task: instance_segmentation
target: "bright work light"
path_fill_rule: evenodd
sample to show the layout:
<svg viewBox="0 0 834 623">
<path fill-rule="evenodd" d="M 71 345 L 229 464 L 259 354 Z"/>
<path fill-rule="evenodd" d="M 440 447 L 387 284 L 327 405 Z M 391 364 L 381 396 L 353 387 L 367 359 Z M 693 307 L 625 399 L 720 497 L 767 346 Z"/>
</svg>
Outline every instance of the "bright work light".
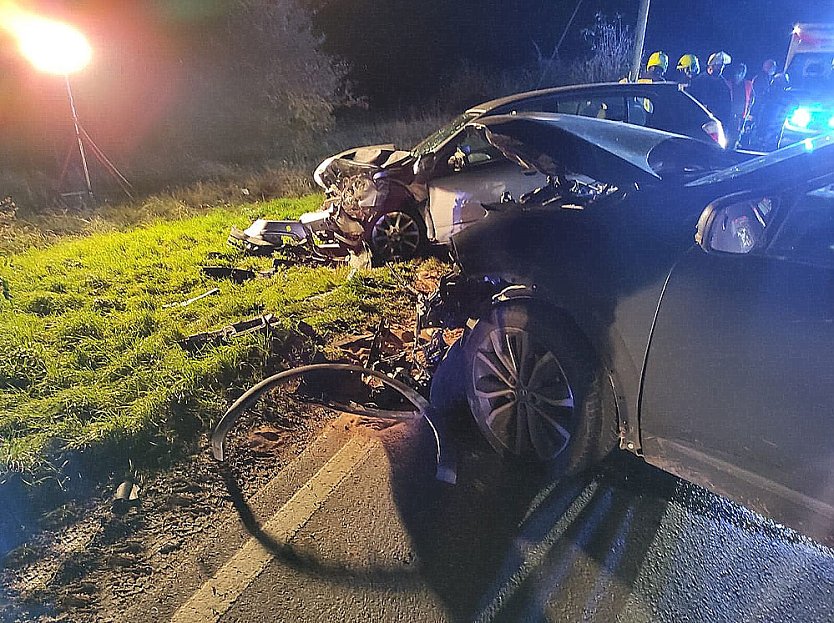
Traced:
<svg viewBox="0 0 834 623">
<path fill-rule="evenodd" d="M 6 26 L 17 40 L 20 51 L 38 71 L 58 75 L 69 75 L 77 72 L 87 66 L 92 56 L 92 49 L 86 38 L 79 30 L 65 23 L 29 14 L 20 14 L 10 18 Z"/>
</svg>

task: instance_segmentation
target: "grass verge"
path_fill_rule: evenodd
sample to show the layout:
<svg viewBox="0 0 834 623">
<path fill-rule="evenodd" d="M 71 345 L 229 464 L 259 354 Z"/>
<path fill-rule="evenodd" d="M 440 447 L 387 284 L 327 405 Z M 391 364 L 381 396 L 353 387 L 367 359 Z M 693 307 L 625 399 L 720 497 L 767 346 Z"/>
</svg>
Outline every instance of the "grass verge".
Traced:
<svg viewBox="0 0 834 623">
<path fill-rule="evenodd" d="M 189 355 L 177 345 L 177 339 L 267 312 L 279 317 L 278 347 L 288 353 L 298 341 L 297 324 L 303 320 L 325 337 L 366 327 L 394 301 L 386 295 L 393 286 L 385 269 L 364 271 L 349 277 L 349 269 L 295 267 L 238 285 L 204 277 L 199 265 L 218 262 L 264 268 L 269 265 L 266 259 L 242 258 L 224 242 L 231 225 L 244 226 L 257 216 L 291 218 L 318 205 L 321 197 L 313 196 L 214 209 L 204 214 L 130 227 L 99 219 L 69 236 L 39 239 L 42 244 L 23 250 L 21 244 L 7 245 L 0 261 L 0 277 L 5 285 L 0 301 L 0 332 L 4 345 L 0 358 L 0 472 L 39 476 L 58 471 L 63 461 L 82 452 L 119 454 L 129 458 L 167 448 L 203 429 L 223 411 L 230 395 L 268 371 L 271 349 L 264 335 L 251 335 Z M 216 286 L 222 292 L 184 307 L 162 307 L 200 294 Z M 219 251 L 223 257 L 208 259 Z"/>
</svg>

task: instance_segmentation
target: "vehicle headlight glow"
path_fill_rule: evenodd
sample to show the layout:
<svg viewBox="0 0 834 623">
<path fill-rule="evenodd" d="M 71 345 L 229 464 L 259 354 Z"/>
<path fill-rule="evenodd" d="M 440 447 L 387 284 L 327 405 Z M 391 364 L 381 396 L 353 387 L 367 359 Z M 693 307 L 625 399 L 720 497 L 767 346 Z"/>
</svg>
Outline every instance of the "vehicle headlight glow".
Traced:
<svg viewBox="0 0 834 623">
<path fill-rule="evenodd" d="M 808 108 L 800 107 L 795 109 L 790 118 L 790 124 L 798 128 L 804 129 L 808 127 L 811 122 L 812 116 L 811 112 Z"/>
</svg>

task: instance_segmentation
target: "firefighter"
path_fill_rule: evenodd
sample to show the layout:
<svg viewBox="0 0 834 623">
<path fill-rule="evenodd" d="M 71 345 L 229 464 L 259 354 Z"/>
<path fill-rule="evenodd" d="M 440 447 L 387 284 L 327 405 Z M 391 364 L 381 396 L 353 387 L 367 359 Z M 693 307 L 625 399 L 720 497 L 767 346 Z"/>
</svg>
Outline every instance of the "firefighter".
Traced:
<svg viewBox="0 0 834 623">
<path fill-rule="evenodd" d="M 679 73 L 678 80 L 679 84 L 687 86 L 691 85 L 693 79 L 700 74 L 700 65 L 698 57 L 692 53 L 681 56 L 677 65 L 677 69 Z"/>
<path fill-rule="evenodd" d="M 730 90 L 722 75 L 725 66 L 732 62 L 729 54 L 720 51 L 711 55 L 708 60 L 706 72 L 701 74 L 693 80 L 689 89 L 689 93 L 698 100 L 714 115 L 720 120 L 726 129 L 732 125 L 732 103 Z"/>
<path fill-rule="evenodd" d="M 646 66 L 645 73 L 641 81 L 658 82 L 665 82 L 665 74 L 668 68 L 669 62 L 667 54 L 661 51 L 656 51 L 649 56 Z"/>
<path fill-rule="evenodd" d="M 765 97 L 778 70 L 778 65 L 776 61 L 772 59 L 768 59 L 763 62 L 761 70 L 752 78 L 753 87 L 757 97 Z"/>
<path fill-rule="evenodd" d="M 737 146 L 750 114 L 754 99 L 753 82 L 747 78 L 747 66 L 743 63 L 732 63 L 723 74 L 731 94 L 732 109 L 732 122 L 730 126 L 725 128 L 729 147 Z"/>
</svg>

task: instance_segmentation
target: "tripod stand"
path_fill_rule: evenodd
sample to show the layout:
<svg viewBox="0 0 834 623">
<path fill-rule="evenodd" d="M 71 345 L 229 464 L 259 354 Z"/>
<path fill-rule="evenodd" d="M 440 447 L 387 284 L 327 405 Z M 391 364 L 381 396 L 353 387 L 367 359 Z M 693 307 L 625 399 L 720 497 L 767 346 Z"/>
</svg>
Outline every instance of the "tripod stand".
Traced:
<svg viewBox="0 0 834 623">
<path fill-rule="evenodd" d="M 62 199 L 72 198 L 95 200 L 88 163 L 86 146 L 102 167 L 119 185 L 128 198 L 133 199 L 132 192 L 133 188 L 131 184 L 95 143 L 79 121 L 72 91 L 68 75 L 65 75 L 65 81 L 72 118 L 74 131 L 74 144 L 68 151 L 59 180 L 59 188 L 63 186 L 69 171 L 70 164 L 77 149 L 79 156 L 85 184 L 85 190 L 60 194 Z"/>
</svg>

